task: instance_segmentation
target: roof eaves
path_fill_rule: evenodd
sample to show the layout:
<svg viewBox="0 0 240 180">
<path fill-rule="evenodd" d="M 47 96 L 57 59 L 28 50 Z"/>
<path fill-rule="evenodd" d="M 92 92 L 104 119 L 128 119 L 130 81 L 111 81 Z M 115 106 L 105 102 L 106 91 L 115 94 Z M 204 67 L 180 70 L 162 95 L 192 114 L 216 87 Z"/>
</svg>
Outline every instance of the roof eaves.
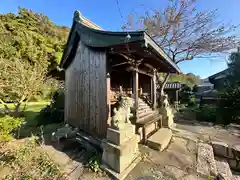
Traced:
<svg viewBox="0 0 240 180">
<path fill-rule="evenodd" d="M 177 73 L 181 73 L 181 71 L 179 67 L 178 67 L 176 63 L 174 63 L 170 57 L 169 57 L 167 53 L 165 53 L 163 49 L 149 36 L 146 32 L 144 32 L 145 46 L 148 47 L 149 47 L 149 45 L 154 49 L 155 49 L 158 54 L 163 58 L 175 69 Z"/>
<path fill-rule="evenodd" d="M 76 23 L 77 22 L 73 21 L 72 27 L 71 27 L 68 38 L 66 46 L 63 52 L 62 58 L 59 65 L 61 69 L 62 68 L 63 68 L 64 63 L 66 62 L 67 58 L 68 55 L 71 50 L 71 48 L 69 47 L 72 41 L 72 38 L 73 40 L 75 36 L 75 32 L 74 34 L 75 30 Z"/>
<path fill-rule="evenodd" d="M 227 75 L 229 70 L 229 68 L 228 68 L 224 70 L 214 74 L 208 77 L 209 81 L 211 79 L 214 79 L 218 76 L 223 75 Z"/>
<path fill-rule="evenodd" d="M 98 30 L 102 30 L 103 32 L 103 28 L 102 28 L 88 19 L 82 15 L 80 11 L 76 10 L 74 13 L 74 18 L 73 18 L 75 22 L 78 22 L 83 24 L 89 27 L 90 28 L 91 28 Z"/>
</svg>

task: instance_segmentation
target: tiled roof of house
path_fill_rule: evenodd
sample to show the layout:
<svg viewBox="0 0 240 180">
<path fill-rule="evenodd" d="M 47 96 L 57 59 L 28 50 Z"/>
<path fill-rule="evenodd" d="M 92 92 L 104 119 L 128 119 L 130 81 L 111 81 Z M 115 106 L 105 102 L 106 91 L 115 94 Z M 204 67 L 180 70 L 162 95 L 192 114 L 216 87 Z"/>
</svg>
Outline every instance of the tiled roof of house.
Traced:
<svg viewBox="0 0 240 180">
<path fill-rule="evenodd" d="M 219 77 L 224 77 L 228 75 L 229 73 L 229 68 L 226 69 L 217 73 L 213 75 L 208 77 L 208 78 L 210 81 Z"/>
<path fill-rule="evenodd" d="M 182 83 L 176 82 L 170 82 L 166 83 L 166 84 L 164 89 L 166 90 L 167 89 L 176 89 L 176 90 L 180 89 L 182 85 L 180 84 Z M 157 89 L 160 89 L 160 87 L 161 86 L 157 85 Z"/>
<path fill-rule="evenodd" d="M 166 83 L 165 88 L 166 89 L 180 89 L 181 87 L 181 83 L 177 82 L 168 82 L 170 83 Z"/>
</svg>

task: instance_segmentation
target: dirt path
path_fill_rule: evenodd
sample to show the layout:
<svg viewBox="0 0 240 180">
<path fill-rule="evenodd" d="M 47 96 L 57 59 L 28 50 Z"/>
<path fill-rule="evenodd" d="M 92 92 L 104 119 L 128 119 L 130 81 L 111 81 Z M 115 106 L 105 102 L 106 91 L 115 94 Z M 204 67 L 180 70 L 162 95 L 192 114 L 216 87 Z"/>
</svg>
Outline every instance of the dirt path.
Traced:
<svg viewBox="0 0 240 180">
<path fill-rule="evenodd" d="M 235 127 L 231 125 L 224 128 L 220 126 L 214 126 L 210 123 L 202 123 L 194 121 L 179 121 L 176 126 L 175 133 L 176 134 L 182 137 L 187 136 L 187 137 L 191 137 L 191 136 L 196 139 L 206 141 L 219 141 L 224 142 L 230 145 L 240 144 L 240 126 Z"/>
<path fill-rule="evenodd" d="M 211 140 L 215 140 L 225 142 L 232 145 L 240 143 L 240 132 L 234 128 L 228 128 L 228 129 L 217 126 L 214 126 L 198 123 L 189 122 L 185 123 L 181 122 L 176 125 L 176 128 L 173 129 L 173 137 L 167 149 L 162 152 L 155 151 L 144 146 L 141 146 L 141 151 L 146 154 L 146 158 L 143 159 L 128 176 L 125 180 L 153 180 L 157 179 L 166 180 L 202 180 L 207 178 L 203 177 L 196 173 L 197 145 L 199 141 L 209 142 Z"/>
<path fill-rule="evenodd" d="M 165 151 L 161 152 L 155 151 L 146 147 L 141 147 L 142 152 L 146 153 L 146 158 L 143 159 L 135 168 L 129 175 L 126 180 L 156 179 L 169 180 L 198 180 L 202 179 L 195 171 L 196 161 L 197 149 L 196 142 L 189 140 L 177 137 L 173 137 L 173 138 L 169 146 Z"/>
</svg>

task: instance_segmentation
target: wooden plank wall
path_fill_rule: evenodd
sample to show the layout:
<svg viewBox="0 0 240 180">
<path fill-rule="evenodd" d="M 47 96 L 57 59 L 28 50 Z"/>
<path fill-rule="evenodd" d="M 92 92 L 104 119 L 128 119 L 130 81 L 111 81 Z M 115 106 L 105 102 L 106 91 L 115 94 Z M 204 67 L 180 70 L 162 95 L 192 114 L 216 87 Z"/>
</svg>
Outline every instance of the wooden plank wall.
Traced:
<svg viewBox="0 0 240 180">
<path fill-rule="evenodd" d="M 106 52 L 96 51 L 86 46 L 80 41 L 78 47 L 76 55 L 73 61 L 66 71 L 65 84 L 66 88 L 65 103 L 65 121 L 71 125 L 79 128 L 84 131 L 100 138 L 105 138 L 106 134 L 107 126 L 108 113 L 107 102 L 106 65 Z"/>
</svg>

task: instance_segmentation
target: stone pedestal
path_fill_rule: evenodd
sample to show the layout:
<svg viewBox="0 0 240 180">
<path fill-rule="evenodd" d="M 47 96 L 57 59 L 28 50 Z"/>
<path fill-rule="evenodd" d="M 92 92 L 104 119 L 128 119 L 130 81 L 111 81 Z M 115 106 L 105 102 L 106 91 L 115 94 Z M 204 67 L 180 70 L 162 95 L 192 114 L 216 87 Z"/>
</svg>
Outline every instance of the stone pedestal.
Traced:
<svg viewBox="0 0 240 180">
<path fill-rule="evenodd" d="M 104 169 L 110 173 L 118 179 L 124 179 L 127 175 L 139 161 L 139 156 L 138 143 L 140 139 L 140 137 L 139 136 L 135 134 L 135 129 L 133 125 L 129 124 L 126 123 L 121 129 L 117 130 L 116 129 L 108 128 L 107 134 L 107 138 L 103 143 L 103 153 L 102 158 L 103 166 L 102 164 L 103 169 Z"/>
<path fill-rule="evenodd" d="M 160 109 L 160 112 L 163 116 L 163 120 L 162 124 L 164 127 L 171 128 L 175 126 L 175 124 L 173 120 L 174 116 L 171 108 L 169 107 L 164 107 Z"/>
</svg>

